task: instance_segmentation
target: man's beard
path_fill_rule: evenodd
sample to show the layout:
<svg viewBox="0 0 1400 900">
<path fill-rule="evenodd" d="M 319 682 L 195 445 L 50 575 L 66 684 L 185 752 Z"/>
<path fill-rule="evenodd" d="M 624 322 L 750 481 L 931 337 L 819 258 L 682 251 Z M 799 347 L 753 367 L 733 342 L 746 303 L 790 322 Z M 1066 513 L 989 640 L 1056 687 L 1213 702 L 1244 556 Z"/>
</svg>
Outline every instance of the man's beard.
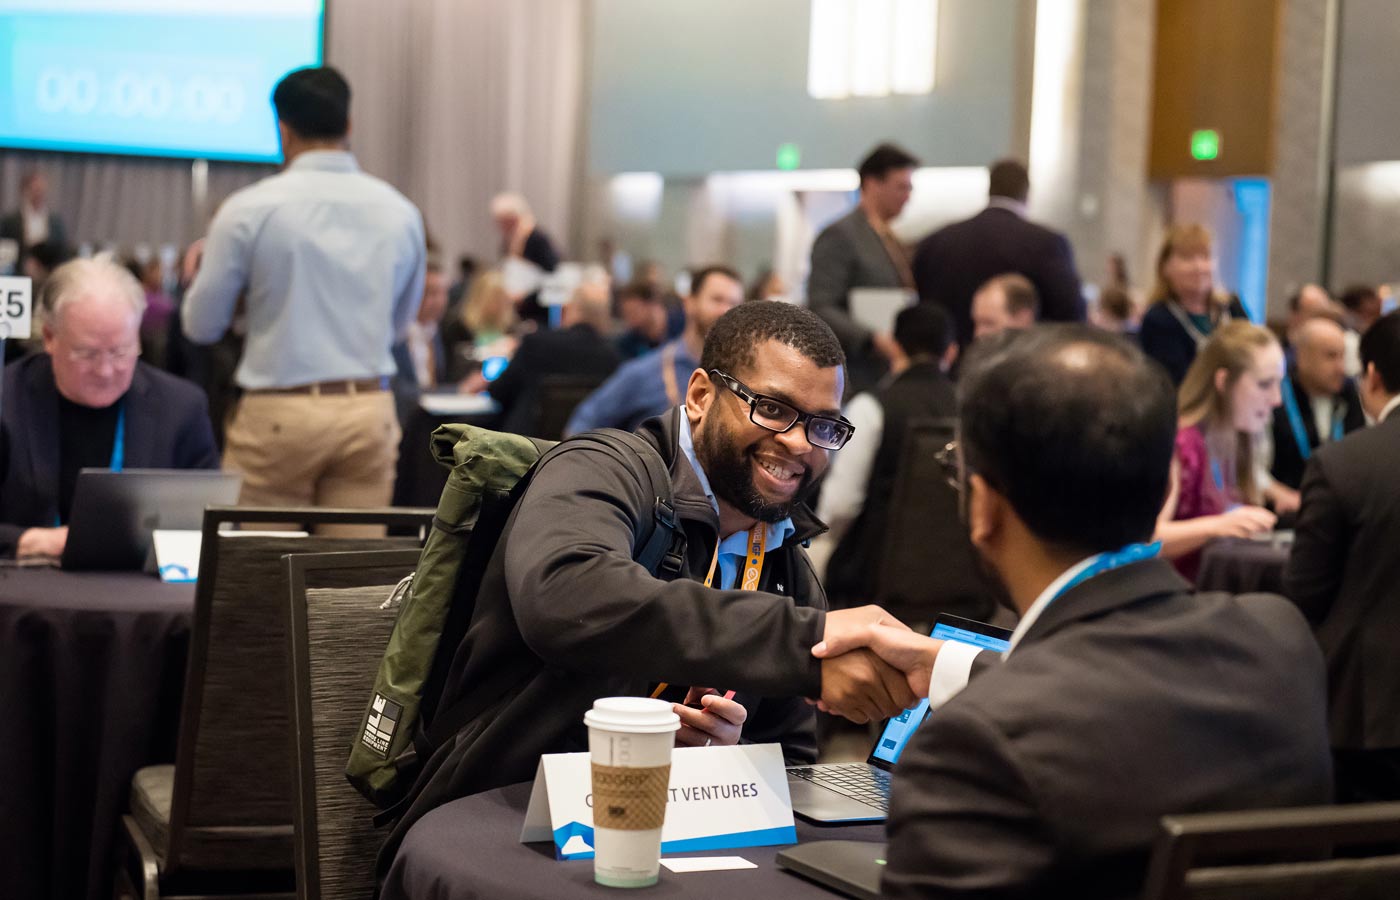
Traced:
<svg viewBox="0 0 1400 900">
<path fill-rule="evenodd" d="M 810 468 L 806 468 L 792 500 L 787 502 L 768 502 L 754 484 L 753 469 L 754 446 L 740 447 L 737 440 L 719 421 L 719 416 L 713 412 L 701 427 L 696 442 L 696 452 L 715 495 L 745 515 L 767 523 L 775 523 L 789 517 L 793 506 L 810 494 L 814 483 Z"/>
</svg>

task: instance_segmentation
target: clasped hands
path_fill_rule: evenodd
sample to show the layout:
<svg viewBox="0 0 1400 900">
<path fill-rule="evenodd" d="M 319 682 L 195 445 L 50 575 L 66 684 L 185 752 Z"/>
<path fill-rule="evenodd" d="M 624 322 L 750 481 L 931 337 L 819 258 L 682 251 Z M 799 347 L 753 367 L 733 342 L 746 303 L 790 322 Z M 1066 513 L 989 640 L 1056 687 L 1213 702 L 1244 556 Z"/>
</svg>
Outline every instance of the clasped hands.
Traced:
<svg viewBox="0 0 1400 900">
<path fill-rule="evenodd" d="M 812 648 L 812 654 L 821 660 L 821 697 L 813 702 L 822 710 L 860 723 L 895 716 L 927 695 L 934 663 L 942 641 L 916 633 L 878 606 L 867 606 L 828 612 L 822 641 Z"/>
</svg>

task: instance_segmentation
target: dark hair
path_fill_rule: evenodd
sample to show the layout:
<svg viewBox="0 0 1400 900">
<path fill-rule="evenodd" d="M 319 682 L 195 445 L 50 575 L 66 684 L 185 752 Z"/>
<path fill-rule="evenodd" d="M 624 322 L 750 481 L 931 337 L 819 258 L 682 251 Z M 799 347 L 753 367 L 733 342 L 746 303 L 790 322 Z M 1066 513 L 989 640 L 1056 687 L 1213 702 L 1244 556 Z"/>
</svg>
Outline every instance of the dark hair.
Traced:
<svg viewBox="0 0 1400 900">
<path fill-rule="evenodd" d="M 893 332 L 894 338 L 907 355 L 913 356 L 924 354 L 941 358 L 951 341 L 951 323 L 946 311 L 937 303 L 921 302 L 900 311 L 896 317 Z"/>
<path fill-rule="evenodd" d="M 1025 331 L 1007 332 L 976 341 L 964 368 L 959 388 L 960 443 L 969 472 L 978 474 L 1004 496 L 1037 539 L 1081 556 L 1151 539 L 1167 491 L 1177 423 L 1176 395 L 1165 373 L 1133 345 L 1117 336 L 1082 325 L 1048 325 Z"/>
<path fill-rule="evenodd" d="M 1360 338 L 1359 351 L 1363 372 L 1373 363 L 1388 394 L 1400 393 L 1400 311 L 1394 311 L 1377 319 Z"/>
<path fill-rule="evenodd" d="M 337 70 L 328 66 L 297 69 L 285 76 L 275 87 L 272 98 L 279 119 L 300 137 L 308 139 L 334 139 L 344 137 L 348 131 L 350 96 L 350 86 Z"/>
<path fill-rule="evenodd" d="M 731 279 L 742 286 L 743 282 L 737 271 L 725 265 L 714 264 L 702 267 L 692 272 L 689 294 L 696 297 L 701 291 L 706 280 L 713 275 L 719 275 Z"/>
<path fill-rule="evenodd" d="M 1131 295 L 1123 288 L 1116 285 L 1112 285 L 1102 288 L 1098 302 L 1100 310 L 1106 313 L 1119 322 L 1126 321 L 1133 315 L 1134 305 Z"/>
<path fill-rule="evenodd" d="M 474 256 L 463 254 L 458 257 L 457 263 L 460 274 L 465 277 L 469 277 L 474 274 L 478 266 L 477 260 Z"/>
<path fill-rule="evenodd" d="M 45 241 L 30 246 L 27 250 L 27 255 L 32 258 L 46 270 L 50 272 L 72 259 L 74 253 L 64 244 L 51 241 Z M 140 276 L 138 271 L 136 275 L 139 281 Z"/>
<path fill-rule="evenodd" d="M 742 303 L 727 312 L 716 321 L 705 340 L 700 367 L 705 370 L 718 369 L 732 375 L 752 370 L 756 362 L 756 352 L 760 344 L 772 340 L 793 348 L 821 368 L 844 365 L 845 357 L 840 344 L 831 328 L 819 317 L 807 309 L 783 302 Z"/>
<path fill-rule="evenodd" d="M 660 301 L 660 296 L 654 285 L 644 281 L 634 280 L 618 288 L 616 294 L 618 303 L 628 299 L 636 299 L 648 303 Z"/>
<path fill-rule="evenodd" d="M 997 286 L 1002 292 L 1006 301 L 1007 312 L 1012 315 L 1026 311 L 1031 312 L 1033 317 L 1039 318 L 1039 299 L 1037 290 L 1029 279 L 1018 273 L 1004 273 L 988 280 L 982 287 Z"/>
<path fill-rule="evenodd" d="M 1379 292 L 1375 286 L 1360 284 L 1347 287 L 1338 300 L 1348 311 L 1357 312 L 1365 301 L 1373 297 L 1379 299 Z"/>
<path fill-rule="evenodd" d="M 1029 189 L 1029 176 L 1026 166 L 1016 159 L 1002 159 L 993 163 L 989 170 L 989 195 L 993 197 L 1001 197 L 1024 203 L 1028 199 Z"/>
<path fill-rule="evenodd" d="M 890 143 L 881 143 L 870 152 L 860 163 L 857 170 L 861 182 L 864 183 L 867 178 L 882 178 L 892 171 L 917 167 L 921 164 L 918 159 L 897 145 Z"/>
</svg>

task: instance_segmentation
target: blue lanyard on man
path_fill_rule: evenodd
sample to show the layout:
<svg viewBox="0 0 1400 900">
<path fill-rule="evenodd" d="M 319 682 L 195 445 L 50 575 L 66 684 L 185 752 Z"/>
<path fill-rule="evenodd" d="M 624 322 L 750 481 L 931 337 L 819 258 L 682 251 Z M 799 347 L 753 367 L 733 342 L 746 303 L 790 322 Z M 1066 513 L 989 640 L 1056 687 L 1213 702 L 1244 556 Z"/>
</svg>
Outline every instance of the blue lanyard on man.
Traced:
<svg viewBox="0 0 1400 900">
<path fill-rule="evenodd" d="M 110 470 L 114 472 L 121 472 L 124 466 L 125 432 L 125 414 L 124 403 L 118 407 L 118 414 L 112 452 L 109 465 Z"/>
<path fill-rule="evenodd" d="M 1160 551 L 1162 544 L 1158 541 L 1150 544 L 1136 543 L 1130 544 L 1117 551 L 1106 552 L 1093 557 L 1089 564 L 1061 587 L 1051 598 L 1052 602 L 1074 587 L 1097 575 L 1138 562 L 1156 557 Z"/>
<path fill-rule="evenodd" d="M 1285 384 L 1283 392 L 1284 406 L 1291 430 L 1303 461 L 1309 460 L 1312 452 L 1295 393 L 1291 384 Z M 1341 440 L 1344 435 L 1344 416 L 1339 415 L 1334 407 L 1331 428 L 1331 441 L 1335 442 Z"/>
</svg>

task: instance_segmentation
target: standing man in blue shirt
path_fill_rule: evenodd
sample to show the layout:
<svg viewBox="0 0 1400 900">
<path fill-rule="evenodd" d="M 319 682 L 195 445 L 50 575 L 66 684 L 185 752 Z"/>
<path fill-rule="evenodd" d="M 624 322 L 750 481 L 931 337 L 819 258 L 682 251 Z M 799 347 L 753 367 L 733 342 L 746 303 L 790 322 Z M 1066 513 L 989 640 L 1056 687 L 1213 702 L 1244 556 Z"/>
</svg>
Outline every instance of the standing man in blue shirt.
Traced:
<svg viewBox="0 0 1400 900">
<path fill-rule="evenodd" d="M 693 273 L 690 293 L 683 301 L 687 325 L 681 335 L 652 353 L 624 364 L 576 409 L 566 428 L 569 435 L 604 427 L 614 427 L 632 431 L 643 421 L 680 405 L 690 377 L 697 367 L 705 339 L 715 322 L 724 314 L 744 301 L 744 287 L 738 273 L 724 265 L 710 265 Z"/>
<path fill-rule="evenodd" d="M 390 347 L 404 337 L 423 295 L 426 252 L 422 218 L 415 206 L 387 183 L 361 172 L 348 147 L 350 88 L 332 67 L 294 70 L 279 83 L 273 93 L 285 163 L 284 171 L 232 195 L 217 213 L 205 242 L 202 266 L 185 299 L 182 328 L 194 343 L 214 343 L 226 333 L 241 296 L 248 329 L 245 349 L 234 379 L 244 393 L 228 426 L 224 465 L 245 476 L 240 501 L 243 505 L 369 507 L 390 503 L 400 433 L 389 383 L 396 368 Z"/>
</svg>

